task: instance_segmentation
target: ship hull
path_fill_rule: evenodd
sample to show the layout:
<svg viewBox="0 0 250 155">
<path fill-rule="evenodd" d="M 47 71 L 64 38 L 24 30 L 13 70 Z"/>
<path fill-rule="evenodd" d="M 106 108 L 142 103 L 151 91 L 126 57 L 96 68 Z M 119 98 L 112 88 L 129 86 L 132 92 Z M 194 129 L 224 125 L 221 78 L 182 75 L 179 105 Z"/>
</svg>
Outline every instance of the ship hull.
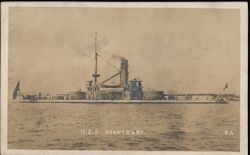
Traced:
<svg viewBox="0 0 250 155">
<path fill-rule="evenodd" d="M 224 101 L 220 101 L 214 100 L 208 101 L 196 100 L 192 101 L 194 100 L 19 100 L 19 103 L 77 103 L 94 104 L 210 104 L 212 103 L 217 104 L 215 103 L 221 104 L 225 104 L 230 102 Z"/>
</svg>

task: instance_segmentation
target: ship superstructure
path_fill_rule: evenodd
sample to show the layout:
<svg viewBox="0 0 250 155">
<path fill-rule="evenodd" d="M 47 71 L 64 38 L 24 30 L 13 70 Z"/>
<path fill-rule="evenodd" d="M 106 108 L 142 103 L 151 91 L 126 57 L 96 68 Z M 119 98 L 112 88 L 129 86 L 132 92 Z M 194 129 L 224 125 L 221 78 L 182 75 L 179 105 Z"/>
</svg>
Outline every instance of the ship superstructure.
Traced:
<svg viewBox="0 0 250 155">
<path fill-rule="evenodd" d="M 160 99 L 160 100 L 164 98 L 163 91 L 151 91 L 153 92 L 147 91 L 144 95 L 143 91 L 142 82 L 139 78 L 135 78 L 131 80 L 129 80 L 128 61 L 127 59 L 120 57 L 120 67 L 118 72 L 104 80 L 100 82 L 99 83 L 98 79 L 100 76 L 100 74 L 98 74 L 98 57 L 99 55 L 96 50 L 97 35 L 96 33 L 95 40 L 95 68 L 93 76 L 94 80 L 86 81 L 86 88 L 87 90 L 86 95 L 86 99 L 99 100 L 133 100 L 154 99 Z M 117 77 L 119 77 L 119 82 L 110 84 L 109 81 Z"/>
</svg>

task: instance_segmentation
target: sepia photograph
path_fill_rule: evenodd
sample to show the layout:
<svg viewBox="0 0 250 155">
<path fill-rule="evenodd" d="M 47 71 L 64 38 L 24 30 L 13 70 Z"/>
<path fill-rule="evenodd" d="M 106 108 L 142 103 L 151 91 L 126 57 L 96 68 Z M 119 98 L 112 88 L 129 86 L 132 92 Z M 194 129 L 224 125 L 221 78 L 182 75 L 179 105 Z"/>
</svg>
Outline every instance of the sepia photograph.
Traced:
<svg viewBox="0 0 250 155">
<path fill-rule="evenodd" d="M 100 154 L 113 153 L 121 151 L 125 154 L 161 153 L 186 154 L 198 153 L 227 154 L 247 154 L 247 36 L 247 3 L 218 3 L 214 2 L 200 3 L 107 3 L 66 3 L 60 2 L 42 3 L 25 3 L 12 2 L 3 4 L 1 12 L 2 29 L 1 46 L 1 154 L 52 154 L 58 151 L 63 154 L 78 153 Z"/>
</svg>

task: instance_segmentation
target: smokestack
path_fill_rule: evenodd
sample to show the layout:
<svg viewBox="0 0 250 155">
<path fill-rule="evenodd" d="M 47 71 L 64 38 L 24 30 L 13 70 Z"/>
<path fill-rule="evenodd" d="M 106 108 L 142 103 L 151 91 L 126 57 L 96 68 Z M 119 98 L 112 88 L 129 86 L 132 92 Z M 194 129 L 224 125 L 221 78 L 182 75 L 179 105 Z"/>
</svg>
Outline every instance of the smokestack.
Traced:
<svg viewBox="0 0 250 155">
<path fill-rule="evenodd" d="M 121 58 L 121 63 L 120 72 L 121 70 L 120 80 L 121 86 L 127 86 L 128 84 L 128 60 L 123 58 Z"/>
</svg>

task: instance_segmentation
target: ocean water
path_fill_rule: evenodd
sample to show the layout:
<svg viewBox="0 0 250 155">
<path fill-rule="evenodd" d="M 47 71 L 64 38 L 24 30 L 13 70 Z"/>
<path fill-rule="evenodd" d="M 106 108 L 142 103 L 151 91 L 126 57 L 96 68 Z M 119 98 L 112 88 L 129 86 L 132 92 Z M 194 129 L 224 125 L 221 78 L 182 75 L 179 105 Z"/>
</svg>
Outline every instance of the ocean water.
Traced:
<svg viewBox="0 0 250 155">
<path fill-rule="evenodd" d="M 157 151 L 161 150 L 172 151 L 239 151 L 240 145 L 240 117 L 239 102 L 233 102 L 229 104 L 82 104 L 58 103 L 54 104 L 44 103 L 21 103 L 9 104 L 8 110 L 8 149 L 48 149 L 53 150 L 57 149 L 70 150 L 140 150 Z"/>
</svg>

